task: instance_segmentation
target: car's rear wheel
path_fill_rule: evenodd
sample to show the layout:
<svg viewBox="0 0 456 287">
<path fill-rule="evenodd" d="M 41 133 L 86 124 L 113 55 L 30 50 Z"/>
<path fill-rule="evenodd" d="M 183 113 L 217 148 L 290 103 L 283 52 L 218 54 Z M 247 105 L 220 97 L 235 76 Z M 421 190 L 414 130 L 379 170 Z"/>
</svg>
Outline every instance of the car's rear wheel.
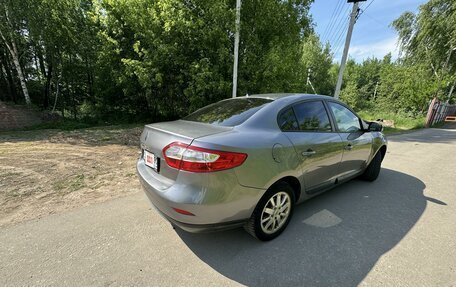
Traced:
<svg viewBox="0 0 456 287">
<path fill-rule="evenodd" d="M 271 240 L 280 235 L 286 227 L 291 219 L 294 207 L 295 198 L 294 197 L 294 192 L 290 185 L 284 182 L 279 182 L 271 187 L 262 198 L 257 205 L 249 221 L 245 226 L 246 231 L 253 236 L 263 241 Z"/>
<path fill-rule="evenodd" d="M 380 151 L 379 151 L 372 160 L 368 167 L 366 168 L 365 172 L 361 175 L 361 179 L 363 179 L 367 181 L 375 181 L 377 178 L 379 174 L 381 169 L 382 155 Z"/>
</svg>

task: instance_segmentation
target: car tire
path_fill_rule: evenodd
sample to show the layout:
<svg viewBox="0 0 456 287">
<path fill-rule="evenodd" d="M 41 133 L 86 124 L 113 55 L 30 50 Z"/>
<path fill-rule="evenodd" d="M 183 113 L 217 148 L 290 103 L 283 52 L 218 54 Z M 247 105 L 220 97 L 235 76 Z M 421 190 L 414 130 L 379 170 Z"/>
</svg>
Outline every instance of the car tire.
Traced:
<svg viewBox="0 0 456 287">
<path fill-rule="evenodd" d="M 292 188 L 287 182 L 279 182 L 268 189 L 257 205 L 251 217 L 244 227 L 246 231 L 254 237 L 262 241 L 268 241 L 273 239 L 280 235 L 287 226 L 292 216 L 294 208 L 295 200 L 294 190 Z"/>
<path fill-rule="evenodd" d="M 379 151 L 372 160 L 371 162 L 364 172 L 361 176 L 361 179 L 368 181 L 372 181 L 371 182 L 376 180 L 379 174 L 381 169 L 382 155 L 380 151 Z"/>
</svg>

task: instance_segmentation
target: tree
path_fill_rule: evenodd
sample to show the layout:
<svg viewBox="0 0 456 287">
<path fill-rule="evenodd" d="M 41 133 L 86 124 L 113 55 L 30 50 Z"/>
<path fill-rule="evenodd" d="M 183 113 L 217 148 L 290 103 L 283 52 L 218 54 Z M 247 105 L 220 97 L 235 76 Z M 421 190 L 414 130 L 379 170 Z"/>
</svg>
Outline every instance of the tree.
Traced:
<svg viewBox="0 0 456 287">
<path fill-rule="evenodd" d="M 43 109 L 59 112 L 62 116 L 70 115 L 75 119 L 90 117 L 110 120 L 129 119 L 153 121 L 174 119 L 210 103 L 226 98 L 231 96 L 235 5 L 233 0 L 43 0 L 0 0 L 0 99 L 16 101 L 22 93 L 26 102 L 32 102 Z M 447 94 L 456 83 L 455 74 L 455 2 L 447 0 L 431 0 L 422 6 L 418 14 L 406 13 L 392 24 L 398 30 L 401 47 L 401 57 L 394 62 L 390 54 L 381 59 L 366 59 L 361 64 L 349 59 L 344 77 L 341 98 L 357 109 L 384 109 L 407 112 L 413 115 L 421 114 L 431 96 Z M 243 2 L 238 82 L 239 95 L 278 92 L 306 92 L 332 95 L 339 67 L 332 60 L 331 47 L 322 45 L 315 33 L 309 11 L 312 0 L 252 0 Z M 312 82 L 313 88 L 307 85 L 307 77 Z"/>
<path fill-rule="evenodd" d="M 31 100 L 29 94 L 26 83 L 26 79 L 20 62 L 20 53 L 17 42 L 24 33 L 24 26 L 23 28 L 24 18 L 22 12 L 24 8 L 22 1 L 1 0 L 0 9 L 0 37 L 10 56 L 15 67 L 22 91 L 24 96 L 25 102 L 29 105 L 31 104 Z"/>
<path fill-rule="evenodd" d="M 417 15 L 410 12 L 404 13 L 391 24 L 398 31 L 400 45 L 403 55 L 402 59 L 405 65 L 424 65 L 430 72 L 430 76 L 439 83 L 434 95 L 442 95 L 444 89 L 450 82 L 454 87 L 456 80 L 456 40 L 456 2 L 451 0 L 431 0 L 421 6 Z"/>
<path fill-rule="evenodd" d="M 330 74 L 332 63 L 332 55 L 328 45 L 324 47 L 323 46 L 316 35 L 312 34 L 303 40 L 301 61 L 304 77 L 310 72 L 310 79 L 315 89 L 318 94 L 331 95 L 336 84 L 332 82 L 332 78 Z M 310 87 L 306 87 L 306 92 L 313 93 Z"/>
<path fill-rule="evenodd" d="M 309 15 L 311 0 L 284 1 L 270 0 L 254 0 L 243 2 L 242 9 L 239 69 L 239 95 L 269 92 L 282 92 L 303 91 L 307 73 L 302 66 L 302 46 L 307 37 L 314 33 L 311 24 L 311 19 Z M 230 30 L 234 32 L 234 25 L 230 24 Z M 232 41 L 233 32 L 230 32 L 230 40 Z"/>
<path fill-rule="evenodd" d="M 233 58 L 232 53 L 234 37 L 234 2 L 225 0 L 212 1 L 204 0 L 187 1 L 165 0 L 152 2 L 144 0 L 126 1 L 105 0 L 98 5 L 95 12 L 100 29 L 99 34 L 102 44 L 98 60 L 99 73 L 97 78 L 114 79 L 109 86 L 99 91 L 103 105 L 109 110 L 122 110 L 126 107 L 141 107 L 141 113 L 151 113 L 154 118 L 173 118 L 189 112 L 207 104 L 230 96 Z M 289 2 L 269 0 L 245 2 L 242 7 L 243 15 L 241 26 L 242 34 L 240 46 L 239 81 L 240 95 L 264 92 L 300 91 L 304 85 L 306 75 L 302 73 L 302 66 L 300 62 L 302 55 L 302 39 L 312 33 L 308 12 L 310 1 L 297 1 Z M 99 83 L 102 88 L 105 83 Z"/>
</svg>

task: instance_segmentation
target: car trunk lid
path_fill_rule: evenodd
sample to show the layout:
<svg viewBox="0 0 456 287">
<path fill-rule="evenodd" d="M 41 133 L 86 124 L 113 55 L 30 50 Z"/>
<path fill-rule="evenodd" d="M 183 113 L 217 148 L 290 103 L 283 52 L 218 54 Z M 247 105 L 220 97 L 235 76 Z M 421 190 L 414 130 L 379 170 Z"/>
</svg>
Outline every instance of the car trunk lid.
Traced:
<svg viewBox="0 0 456 287">
<path fill-rule="evenodd" d="M 149 171 L 165 184 L 169 186 L 173 183 L 177 176 L 179 171 L 176 169 L 169 167 L 164 160 L 163 149 L 168 145 L 174 142 L 178 142 L 186 144 L 191 144 L 194 139 L 223 132 L 230 131 L 233 127 L 219 126 L 196 122 L 179 120 L 175 121 L 157 123 L 146 125 L 140 138 L 141 144 L 141 148 L 146 150 L 152 153 L 159 158 L 159 169 L 157 173 L 151 169 Z"/>
</svg>

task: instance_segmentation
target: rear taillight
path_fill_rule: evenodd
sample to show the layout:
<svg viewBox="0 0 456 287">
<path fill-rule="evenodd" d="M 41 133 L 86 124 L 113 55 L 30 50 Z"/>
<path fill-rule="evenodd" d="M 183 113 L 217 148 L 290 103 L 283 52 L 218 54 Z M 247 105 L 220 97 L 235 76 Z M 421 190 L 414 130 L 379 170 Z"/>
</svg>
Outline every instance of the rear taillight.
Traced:
<svg viewBox="0 0 456 287">
<path fill-rule="evenodd" d="M 185 171 L 196 172 L 210 172 L 228 169 L 236 167 L 242 164 L 247 157 L 247 154 L 241 153 L 212 150 L 181 143 L 175 142 L 170 144 L 163 149 L 163 153 L 166 163 L 171 167 Z"/>
</svg>

